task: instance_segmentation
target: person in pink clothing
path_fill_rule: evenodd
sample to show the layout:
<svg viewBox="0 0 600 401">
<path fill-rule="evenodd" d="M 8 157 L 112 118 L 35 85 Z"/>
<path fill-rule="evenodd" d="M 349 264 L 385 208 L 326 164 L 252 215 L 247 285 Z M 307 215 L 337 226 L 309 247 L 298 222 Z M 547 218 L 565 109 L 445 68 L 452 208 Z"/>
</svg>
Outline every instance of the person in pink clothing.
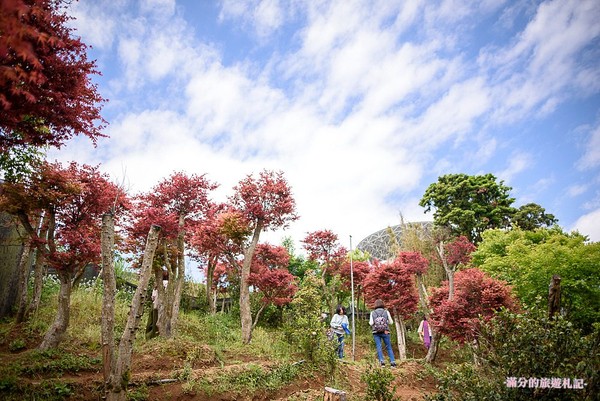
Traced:
<svg viewBox="0 0 600 401">
<path fill-rule="evenodd" d="M 418 333 L 426 348 L 429 349 L 431 342 L 431 331 L 430 331 L 428 322 L 426 317 L 424 316 L 422 321 L 421 321 L 418 329 Z"/>
</svg>

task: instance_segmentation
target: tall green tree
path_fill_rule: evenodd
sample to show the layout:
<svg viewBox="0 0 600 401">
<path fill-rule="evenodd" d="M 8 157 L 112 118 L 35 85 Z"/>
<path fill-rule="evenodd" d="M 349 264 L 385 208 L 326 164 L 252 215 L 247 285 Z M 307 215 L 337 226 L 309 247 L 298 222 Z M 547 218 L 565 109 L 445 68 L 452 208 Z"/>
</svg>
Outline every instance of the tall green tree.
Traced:
<svg viewBox="0 0 600 401">
<path fill-rule="evenodd" d="M 439 177 L 437 182 L 430 185 L 420 201 L 419 205 L 426 208 L 426 213 L 434 209 L 434 223 L 439 226 L 448 227 L 455 235 L 465 235 L 472 243 L 478 243 L 481 239 L 481 234 L 486 230 L 492 228 L 505 228 L 510 226 L 510 220 L 516 210 L 512 206 L 514 200 L 509 193 L 511 188 L 504 185 L 502 180 L 498 181 L 493 174 L 477 175 L 468 175 L 462 174 L 450 174 Z"/>
<path fill-rule="evenodd" d="M 532 231 L 516 228 L 512 230 L 492 230 L 485 232 L 476 252 L 472 254 L 474 264 L 494 277 L 506 281 L 512 285 L 516 294 L 524 304 L 532 306 L 539 304 L 545 308 L 548 296 L 548 286 L 553 275 L 559 275 L 561 279 L 561 313 L 580 327 L 589 330 L 594 322 L 600 322 L 600 273 L 600 243 L 587 243 L 585 237 L 576 233 L 570 234 L 564 233 L 559 227 L 547 229 L 539 229 Z"/>
<path fill-rule="evenodd" d="M 524 230 L 532 230 L 543 227 L 550 227 L 556 224 L 558 221 L 553 214 L 546 213 L 545 209 L 536 203 L 529 203 L 524 205 L 523 205 L 516 210 L 511 220 L 514 225 Z"/>
</svg>

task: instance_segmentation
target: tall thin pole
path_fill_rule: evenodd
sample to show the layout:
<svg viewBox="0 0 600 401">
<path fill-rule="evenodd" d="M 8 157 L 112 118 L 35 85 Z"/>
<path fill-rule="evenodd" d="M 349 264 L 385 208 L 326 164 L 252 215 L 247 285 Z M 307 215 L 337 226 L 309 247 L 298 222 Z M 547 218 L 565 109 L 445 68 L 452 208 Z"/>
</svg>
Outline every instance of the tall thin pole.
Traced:
<svg viewBox="0 0 600 401">
<path fill-rule="evenodd" d="M 351 287 L 351 293 L 352 315 L 352 353 L 353 361 L 355 361 L 355 331 L 356 307 L 354 297 L 354 290 L 353 267 L 353 258 L 352 241 L 352 237 L 350 234 L 350 265 Z"/>
</svg>

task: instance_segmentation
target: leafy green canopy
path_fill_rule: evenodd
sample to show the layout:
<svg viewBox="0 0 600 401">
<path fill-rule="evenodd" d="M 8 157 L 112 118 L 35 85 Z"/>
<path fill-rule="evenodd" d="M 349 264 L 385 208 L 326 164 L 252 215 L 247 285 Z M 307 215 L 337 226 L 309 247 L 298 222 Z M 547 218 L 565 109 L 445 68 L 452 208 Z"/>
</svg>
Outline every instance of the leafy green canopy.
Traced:
<svg viewBox="0 0 600 401">
<path fill-rule="evenodd" d="M 586 243 L 584 236 L 577 234 L 567 234 L 558 228 L 542 228 L 531 232 L 517 228 L 509 231 L 501 230 L 491 230 L 485 232 L 476 252 L 472 255 L 474 264 L 494 277 L 506 281 L 513 286 L 515 293 L 524 304 L 531 305 L 542 303 L 544 307 L 547 300 L 549 283 L 554 274 L 561 276 L 561 302 L 562 312 L 568 319 L 589 332 L 592 322 L 600 322 L 600 243 Z"/>
<path fill-rule="evenodd" d="M 484 230 L 491 228 L 501 228 L 510 226 L 510 217 L 514 214 L 514 210 L 511 206 L 515 199 L 508 196 L 511 188 L 504 185 L 502 181 L 498 182 L 495 176 L 491 174 L 470 176 L 465 174 L 448 174 L 438 178 L 438 182 L 431 184 L 418 204 L 426 208 L 425 213 L 435 208 L 434 221 L 436 225 L 449 227 L 455 234 L 467 236 L 473 243 L 478 243 Z"/>
<path fill-rule="evenodd" d="M 480 242 L 483 231 L 495 228 L 507 228 L 511 226 L 519 227 L 526 230 L 532 230 L 542 227 L 551 227 L 557 223 L 555 216 L 546 212 L 544 208 L 534 203 L 529 203 L 521 206 L 517 209 L 511 206 L 515 200 L 509 196 L 511 188 L 504 185 L 502 181 L 497 182 L 496 177 L 491 174 L 471 176 L 464 174 L 448 174 L 438 178 L 438 182 L 430 185 L 419 203 L 428 212 L 434 209 L 434 222 L 437 226 L 449 228 L 456 235 L 464 235 L 472 242 L 476 244 Z"/>
</svg>

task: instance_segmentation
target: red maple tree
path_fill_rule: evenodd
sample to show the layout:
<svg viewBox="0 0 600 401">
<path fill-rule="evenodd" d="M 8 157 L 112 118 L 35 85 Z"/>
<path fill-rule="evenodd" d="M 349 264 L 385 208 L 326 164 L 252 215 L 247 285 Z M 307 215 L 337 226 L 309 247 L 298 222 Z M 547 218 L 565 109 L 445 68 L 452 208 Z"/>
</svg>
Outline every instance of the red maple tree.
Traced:
<svg viewBox="0 0 600 401">
<path fill-rule="evenodd" d="M 274 246 L 267 244 L 259 244 L 251 264 L 251 272 L 248 279 L 249 284 L 261 292 L 262 296 L 261 301 L 261 305 L 254 318 L 253 327 L 255 327 L 261 314 L 268 305 L 272 304 L 280 306 L 290 303 L 298 288 L 296 282 L 296 277 L 291 274 L 287 269 L 290 257 L 286 248 L 279 246 Z"/>
<path fill-rule="evenodd" d="M 518 304 L 511 292 L 511 288 L 504 281 L 493 279 L 477 268 L 472 268 L 459 271 L 455 274 L 455 293 L 452 299 L 448 299 L 449 286 L 446 280 L 441 287 L 432 290 L 430 301 L 433 311 L 431 315 L 431 322 L 439 332 L 461 343 L 475 339 L 479 320 L 480 318 L 489 319 L 494 316 L 495 312 L 502 308 L 515 309 Z"/>
<path fill-rule="evenodd" d="M 73 29 L 67 25 L 71 18 L 61 10 L 62 2 L 54 0 L 2 0 L 0 7 L 0 152 L 16 146 L 31 145 L 38 146 L 49 145 L 58 147 L 74 135 L 83 134 L 95 141 L 102 136 L 101 131 L 105 122 L 100 115 L 100 106 L 104 101 L 89 77 L 94 74 L 99 74 L 93 61 L 88 61 L 86 54 L 87 46 L 78 38 L 73 35 Z"/>
<path fill-rule="evenodd" d="M 168 279 L 165 286 L 157 284 L 158 298 L 158 329 L 161 336 L 170 337 L 177 324 L 179 308 L 185 275 L 185 242 L 192 236 L 188 229 L 201 224 L 212 207 L 209 197 L 209 192 L 216 189 L 217 185 L 211 182 L 203 175 L 190 175 L 180 172 L 175 172 L 166 179 L 160 182 L 149 192 L 138 196 L 136 200 L 136 207 L 132 210 L 133 222 L 130 228 L 130 233 L 133 240 L 132 248 L 138 255 L 145 242 L 146 233 L 153 224 L 161 226 L 161 238 L 157 252 L 155 268 L 155 281 L 162 284 L 165 273 Z"/>
<path fill-rule="evenodd" d="M 251 234 L 250 240 L 243 243 L 243 262 L 240 277 L 240 308 L 242 335 L 243 342 L 247 344 L 251 341 L 252 329 L 252 320 L 249 293 L 249 279 L 251 263 L 262 231 L 272 230 L 280 228 L 285 228 L 293 221 L 297 220 L 295 201 L 291 192 L 291 188 L 285 179 L 282 172 L 276 172 L 263 170 L 258 177 L 248 176 L 234 187 L 235 194 L 228 199 L 231 205 L 248 225 L 248 229 Z"/>
<path fill-rule="evenodd" d="M 69 324 L 70 295 L 73 282 L 83 273 L 83 269 L 89 264 L 99 264 L 101 256 L 100 245 L 101 218 L 104 213 L 115 211 L 128 202 L 123 191 L 110 181 L 106 175 L 100 173 L 97 167 L 77 164 L 73 162 L 64 168 L 60 163 L 43 163 L 37 173 L 31 176 L 27 182 L 5 183 L 0 198 L 0 207 L 18 217 L 38 252 L 38 256 L 57 272 L 61 285 L 56 319 L 46 334 L 40 348 L 45 349 L 58 345 Z M 38 230 L 34 229 L 41 214 L 45 215 L 44 222 L 47 226 Z M 46 234 L 42 238 L 40 232 Z"/>
<path fill-rule="evenodd" d="M 308 259 L 318 263 L 320 270 L 320 277 L 323 295 L 328 305 L 330 314 L 333 315 L 336 308 L 336 302 L 335 295 L 342 289 L 332 286 L 337 282 L 332 278 L 339 276 L 342 265 L 346 262 L 348 251 L 338 242 L 338 236 L 330 230 L 320 230 L 311 232 L 301 241 L 304 248 L 307 252 Z"/>
</svg>

